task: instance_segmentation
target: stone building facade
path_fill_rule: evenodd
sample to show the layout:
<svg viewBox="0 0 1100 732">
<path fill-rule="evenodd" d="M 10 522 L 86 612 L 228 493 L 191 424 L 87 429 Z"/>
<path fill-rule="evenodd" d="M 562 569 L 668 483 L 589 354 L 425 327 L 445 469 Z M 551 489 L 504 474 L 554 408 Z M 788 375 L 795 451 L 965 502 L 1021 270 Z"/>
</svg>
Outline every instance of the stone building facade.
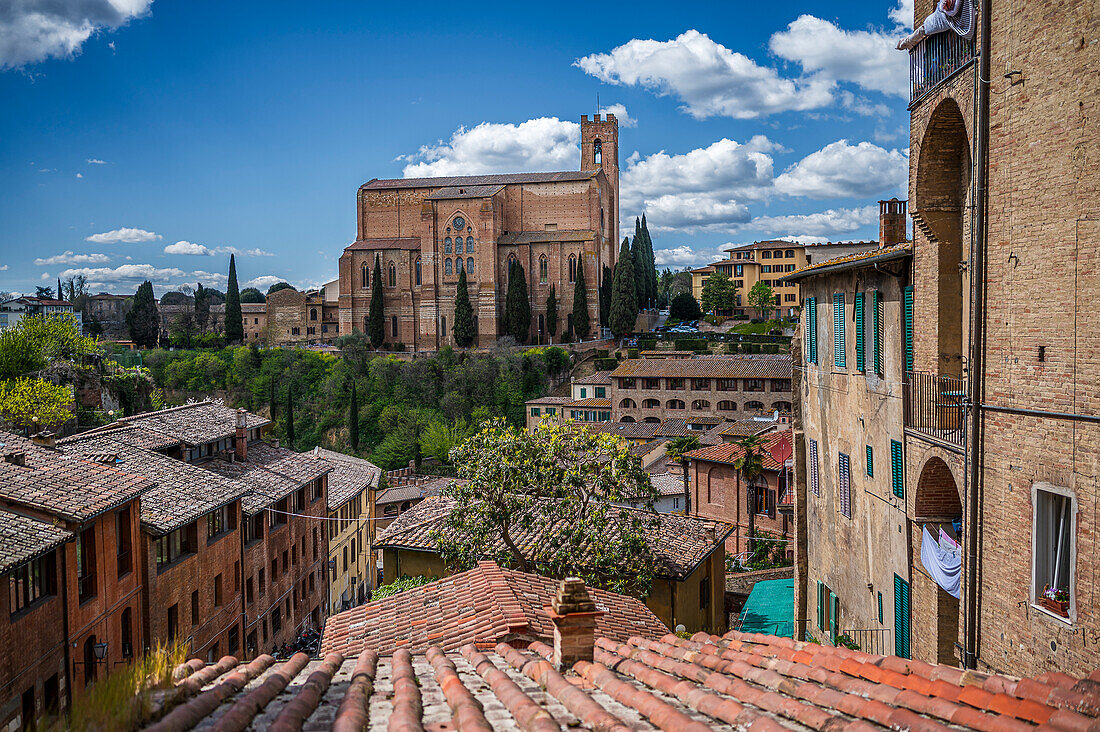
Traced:
<svg viewBox="0 0 1100 732">
<path fill-rule="evenodd" d="M 531 341 L 544 342 L 569 330 L 578 270 L 583 274 L 593 329 L 598 321 L 597 286 L 604 266 L 614 267 L 618 238 L 618 127 L 614 115 L 581 118 L 581 162 L 579 171 L 411 179 L 371 180 L 359 189 L 357 200 L 357 241 L 345 248 L 339 263 L 339 332 L 366 331 L 372 288 L 384 288 L 385 343 L 429 351 L 454 342 L 452 329 L 455 292 L 460 273 L 465 269 L 479 347 L 487 347 L 500 338 L 510 262 L 516 261 L 524 267 L 532 313 Z M 545 321 L 545 303 L 552 284 L 559 302 L 558 333 L 549 333 Z M 375 260 L 381 265 L 381 282 L 374 281 Z"/>
</svg>

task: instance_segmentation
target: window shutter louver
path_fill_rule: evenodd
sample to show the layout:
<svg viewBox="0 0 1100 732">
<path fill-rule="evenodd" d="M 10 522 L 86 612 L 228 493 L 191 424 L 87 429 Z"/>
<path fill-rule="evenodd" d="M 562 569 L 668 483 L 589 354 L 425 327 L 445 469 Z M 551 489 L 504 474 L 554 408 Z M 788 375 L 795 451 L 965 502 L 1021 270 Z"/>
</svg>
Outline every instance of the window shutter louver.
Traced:
<svg viewBox="0 0 1100 732">
<path fill-rule="evenodd" d="M 856 349 L 856 369 L 859 371 L 865 371 L 865 353 L 864 330 L 864 295 L 860 292 L 856 292 L 854 298 L 855 347 Z"/>
<path fill-rule="evenodd" d="M 871 445 L 866 445 L 866 475 L 869 477 L 873 477 L 873 449 Z"/>
<path fill-rule="evenodd" d="M 909 286 L 904 289 L 904 335 L 905 369 L 907 374 L 913 371 L 913 286 Z"/>
<path fill-rule="evenodd" d="M 841 369 L 846 368 L 846 330 L 844 293 L 834 293 L 833 298 L 834 356 L 834 365 Z"/>
<path fill-rule="evenodd" d="M 831 640 L 835 643 L 839 633 L 839 599 L 835 594 L 830 591 L 829 596 L 829 623 Z"/>
<path fill-rule="evenodd" d="M 818 468 L 818 444 L 816 440 L 810 440 L 809 459 L 809 469 L 812 495 L 819 496 Z"/>
<path fill-rule="evenodd" d="M 840 506 L 840 511 L 846 518 L 851 518 L 850 479 L 850 459 L 848 455 L 843 453 L 839 453 L 838 468 L 838 482 Z"/>
<path fill-rule="evenodd" d="M 817 625 L 819 630 L 824 630 L 824 586 L 822 582 L 818 580 L 817 585 Z"/>
<path fill-rule="evenodd" d="M 899 498 L 905 499 L 904 482 L 904 469 L 902 445 L 900 441 L 895 440 L 891 440 L 891 454 L 892 482 L 893 494 Z"/>
<path fill-rule="evenodd" d="M 807 316 L 806 323 L 807 345 L 807 362 L 817 364 L 817 327 L 816 298 L 810 297 L 807 301 Z"/>
<path fill-rule="evenodd" d="M 876 290 L 872 292 L 873 324 L 873 336 L 874 366 L 876 374 L 881 377 L 884 375 L 882 344 L 882 315 L 883 305 L 880 292 Z"/>
<path fill-rule="evenodd" d="M 910 607 L 909 584 L 899 576 L 895 574 L 894 579 L 895 621 L 895 655 L 905 658 L 910 658 Z"/>
</svg>

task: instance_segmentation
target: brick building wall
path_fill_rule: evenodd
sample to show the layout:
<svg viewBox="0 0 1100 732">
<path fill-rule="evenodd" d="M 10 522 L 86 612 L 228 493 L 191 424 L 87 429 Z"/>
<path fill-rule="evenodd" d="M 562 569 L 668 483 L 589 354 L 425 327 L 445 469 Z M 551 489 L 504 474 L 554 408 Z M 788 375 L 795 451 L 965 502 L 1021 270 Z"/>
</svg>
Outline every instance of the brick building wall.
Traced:
<svg viewBox="0 0 1100 732">
<path fill-rule="evenodd" d="M 734 525 L 734 532 L 726 539 L 725 550 L 727 554 L 740 554 L 748 551 L 749 525 L 749 498 L 747 488 L 734 465 L 693 459 L 689 463 L 691 502 L 691 515 L 728 522 Z M 789 541 L 793 536 L 793 526 L 789 515 L 778 508 L 779 497 L 786 484 L 779 472 L 765 469 L 753 487 L 763 487 L 772 494 L 771 511 L 757 512 L 753 518 L 756 537 L 766 531 L 782 541 Z"/>
<path fill-rule="evenodd" d="M 746 379 L 723 380 L 732 382 L 734 389 L 726 388 L 719 389 L 718 378 L 706 379 L 709 388 L 696 388 L 694 379 L 685 377 L 682 389 L 669 389 L 669 377 L 658 377 L 658 388 L 647 388 L 643 378 L 634 378 L 633 387 L 629 387 L 630 381 L 614 376 L 610 394 L 612 407 L 618 420 L 623 422 L 623 417 L 631 417 L 629 421 L 664 420 L 672 418 L 715 417 L 726 419 L 743 419 L 778 410 L 787 414 L 791 407 L 791 379 L 763 379 L 763 391 L 747 391 Z M 649 400 L 656 400 L 658 405 L 646 406 Z M 762 407 L 749 408 L 753 402 L 759 403 Z M 683 402 L 683 408 L 672 406 L 677 402 Z"/>
</svg>

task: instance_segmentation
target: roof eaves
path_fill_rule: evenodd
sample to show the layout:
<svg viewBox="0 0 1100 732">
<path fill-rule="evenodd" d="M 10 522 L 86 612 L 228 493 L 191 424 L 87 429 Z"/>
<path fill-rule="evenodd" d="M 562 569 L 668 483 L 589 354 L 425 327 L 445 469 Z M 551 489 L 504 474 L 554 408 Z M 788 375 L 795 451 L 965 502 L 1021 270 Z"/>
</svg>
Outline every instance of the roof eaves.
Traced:
<svg viewBox="0 0 1100 732">
<path fill-rule="evenodd" d="M 887 249 L 847 256 L 808 266 L 794 272 L 783 275 L 785 280 L 805 279 L 809 277 L 861 268 L 903 259 L 911 255 L 912 251 L 912 245 L 907 243 Z"/>
</svg>

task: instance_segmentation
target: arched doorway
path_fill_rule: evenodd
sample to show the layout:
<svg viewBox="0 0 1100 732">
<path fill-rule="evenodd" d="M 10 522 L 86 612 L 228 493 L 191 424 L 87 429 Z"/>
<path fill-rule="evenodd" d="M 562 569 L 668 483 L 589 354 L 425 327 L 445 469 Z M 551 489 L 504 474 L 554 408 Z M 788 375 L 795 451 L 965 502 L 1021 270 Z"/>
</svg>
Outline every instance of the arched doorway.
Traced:
<svg viewBox="0 0 1100 732">
<path fill-rule="evenodd" d="M 922 468 L 916 489 L 911 554 L 914 563 L 913 580 L 914 608 L 928 608 L 923 617 L 913 618 L 913 636 L 915 643 L 916 657 L 931 662 L 957 664 L 954 647 L 959 638 L 959 622 L 960 600 L 947 592 L 932 578 L 933 574 L 925 565 L 922 556 L 922 544 L 926 528 L 931 539 L 944 549 L 951 550 L 957 546 L 961 552 L 962 535 L 961 530 L 962 507 L 957 483 L 948 465 L 940 457 L 931 457 Z"/>
<path fill-rule="evenodd" d="M 918 290 L 917 299 L 928 298 L 929 304 L 935 302 L 936 342 L 936 371 L 941 376 L 961 377 L 962 371 L 962 354 L 964 314 L 963 279 L 961 264 L 963 260 L 964 221 L 971 178 L 971 147 L 962 113 L 954 99 L 945 99 L 933 112 L 926 128 L 919 152 L 914 195 L 915 205 L 911 207 L 915 226 L 930 246 L 927 250 L 936 262 L 935 292 Z"/>
</svg>

